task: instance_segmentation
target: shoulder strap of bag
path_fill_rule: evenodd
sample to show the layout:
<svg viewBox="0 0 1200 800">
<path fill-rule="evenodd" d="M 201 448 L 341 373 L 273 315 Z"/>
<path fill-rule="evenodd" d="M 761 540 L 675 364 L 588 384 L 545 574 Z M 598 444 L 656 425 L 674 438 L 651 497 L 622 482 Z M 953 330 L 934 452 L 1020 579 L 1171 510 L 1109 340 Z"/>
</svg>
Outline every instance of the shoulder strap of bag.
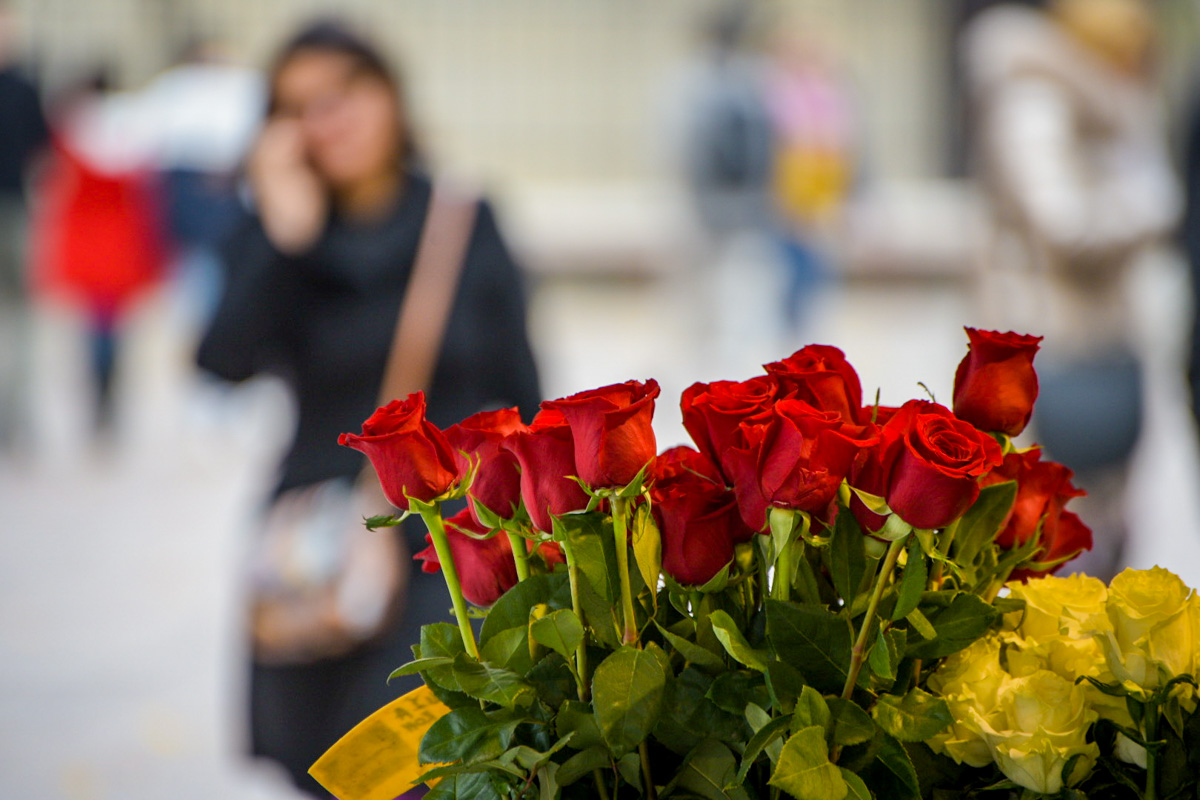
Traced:
<svg viewBox="0 0 1200 800">
<path fill-rule="evenodd" d="M 478 201 L 469 195 L 452 189 L 441 183 L 435 183 L 409 281 L 401 306 L 380 393 L 380 405 L 418 391 L 428 391 L 440 353 L 450 313 L 457 291 L 477 212 Z"/>
</svg>

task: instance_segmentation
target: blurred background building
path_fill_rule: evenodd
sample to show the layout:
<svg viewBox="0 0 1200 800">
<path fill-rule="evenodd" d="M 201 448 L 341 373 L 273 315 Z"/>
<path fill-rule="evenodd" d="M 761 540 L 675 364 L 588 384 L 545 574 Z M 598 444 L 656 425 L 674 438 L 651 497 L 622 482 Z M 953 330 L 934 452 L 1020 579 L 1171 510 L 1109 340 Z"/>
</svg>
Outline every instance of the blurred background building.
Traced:
<svg viewBox="0 0 1200 800">
<path fill-rule="evenodd" d="M 744 68 L 775 88 L 763 112 L 786 118 L 788 102 L 816 104 L 825 126 L 793 130 L 799 160 L 822 165 L 822 185 L 791 187 L 804 211 L 765 232 L 738 230 L 714 247 L 687 176 L 687 154 L 710 61 L 714 4 L 680 0 L 439 0 L 354 0 L 335 9 L 360 22 L 394 53 L 403 70 L 422 147 L 432 165 L 487 187 L 512 245 L 531 276 L 531 331 L 548 398 L 628 378 L 658 377 L 664 388 L 657 424 L 664 447 L 684 438 L 674 399 L 692 380 L 743 377 L 811 341 L 837 344 L 886 404 L 918 395 L 920 379 L 945 403 L 966 342 L 960 326 L 981 320 L 975 279 L 990 230 L 980 191 L 968 176 L 970 118 L 957 42 L 980 0 L 762 0 L 744 5 L 744 26 L 732 47 Z M 0 794 L 28 798 L 290 797 L 277 775 L 240 761 L 241 623 L 238 571 L 245 549 L 249 511 L 290 424 L 285 396 L 268 380 L 229 395 L 195 377 L 191 353 L 216 280 L 200 248 L 189 251 L 125 314 L 111 442 L 92 440 L 86 321 L 59 299 L 34 301 L 28 326 L 29 418 L 17 446 L 0 457 Z M 229 149 L 196 160 L 180 155 L 183 123 L 164 133 L 164 122 L 197 107 L 225 110 L 224 133 L 244 147 L 257 101 L 253 73 L 297 24 L 334 4 L 300 0 L 8 0 L 18 55 L 46 99 L 58 97 L 97 64 L 108 64 L 114 90 L 144 117 L 121 129 L 145 134 L 163 172 L 234 173 Z M 1200 468 L 1184 373 L 1191 310 L 1187 268 L 1177 252 L 1165 245 L 1143 260 L 1130 284 L 1135 338 L 1146 368 L 1144 421 L 1130 480 L 1131 517 L 1138 520 L 1123 558 L 1130 565 L 1164 564 L 1200 585 Z M 1200 75 L 1200 1 L 1160 0 L 1152 4 L 1158 42 L 1154 86 L 1166 110 L 1166 136 L 1178 144 Z M 180 104 L 180 57 L 202 40 L 227 64 L 228 102 Z M 799 310 L 781 305 L 800 273 Z"/>
</svg>

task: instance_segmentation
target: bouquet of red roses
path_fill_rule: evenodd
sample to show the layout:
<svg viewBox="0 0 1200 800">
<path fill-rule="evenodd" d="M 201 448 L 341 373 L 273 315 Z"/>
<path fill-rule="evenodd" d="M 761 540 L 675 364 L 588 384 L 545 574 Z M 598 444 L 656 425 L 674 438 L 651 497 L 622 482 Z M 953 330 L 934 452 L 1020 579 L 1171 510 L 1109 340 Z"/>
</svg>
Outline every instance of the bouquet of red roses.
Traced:
<svg viewBox="0 0 1200 800">
<path fill-rule="evenodd" d="M 919 399 L 894 408 L 864 402 L 859 377 L 837 348 L 812 344 L 748 380 L 694 384 L 681 397 L 683 421 L 695 444 L 659 452 L 652 427 L 658 384 L 630 381 L 547 402 L 528 426 L 514 409 L 482 412 L 444 431 L 428 422 L 420 393 L 384 406 L 341 443 L 367 454 L 397 515 L 367 521 L 374 528 L 420 514 L 431 546 L 416 557 L 443 573 L 453 599 L 455 623 L 425 626 L 413 660 L 395 674 L 418 673 L 449 711 L 424 734 L 419 754 L 436 797 L 775 798 L 782 792 L 802 800 L 944 797 L 1070 792 L 1082 784 L 1119 793 L 1126 784 L 1153 797 L 1155 758 L 1166 751 L 1149 719 L 1173 709 L 1180 743 L 1188 736 L 1186 678 L 1177 670 L 1132 699 L 1141 716 L 1115 719 L 1097 749 L 1042 744 L 1042 739 L 994 735 L 996 721 L 955 718 L 975 713 L 961 653 L 1016 626 L 1027 595 L 1001 588 L 1051 573 L 1091 543 L 1091 532 L 1065 505 L 1079 494 L 1070 470 L 1012 442 L 1030 420 L 1038 386 L 1033 364 L 1039 337 L 967 329 L 971 345 L 955 376 L 952 408 Z M 1119 782 L 1103 766 L 1121 738 L 1142 747 L 1144 773 Z M 1085 670 L 1091 690 L 1132 697 L 1129 682 Z M 446 520 L 441 504 L 462 497 L 467 507 Z M 1075 724 L 1078 736 L 1092 736 L 1093 715 Z M 469 605 L 487 610 L 477 634 Z"/>
</svg>

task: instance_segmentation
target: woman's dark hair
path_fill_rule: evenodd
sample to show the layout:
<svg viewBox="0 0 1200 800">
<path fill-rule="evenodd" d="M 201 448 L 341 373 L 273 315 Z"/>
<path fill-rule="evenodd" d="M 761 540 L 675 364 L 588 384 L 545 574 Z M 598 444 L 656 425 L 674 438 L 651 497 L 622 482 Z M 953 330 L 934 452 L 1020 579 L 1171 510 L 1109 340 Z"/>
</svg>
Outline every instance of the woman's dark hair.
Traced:
<svg viewBox="0 0 1200 800">
<path fill-rule="evenodd" d="M 303 53 L 320 52 L 345 56 L 354 61 L 356 72 L 379 80 L 391 89 L 397 100 L 399 116 L 397 123 L 401 130 L 404 151 L 402 155 L 406 164 L 415 158 L 416 150 L 411 128 L 407 121 L 404 86 L 399 74 L 378 47 L 343 21 L 336 18 L 320 18 L 309 23 L 297 31 L 277 52 L 268 71 L 268 101 L 266 109 L 268 116 L 275 114 L 278 104 L 278 79 L 285 68 L 294 58 Z"/>
</svg>

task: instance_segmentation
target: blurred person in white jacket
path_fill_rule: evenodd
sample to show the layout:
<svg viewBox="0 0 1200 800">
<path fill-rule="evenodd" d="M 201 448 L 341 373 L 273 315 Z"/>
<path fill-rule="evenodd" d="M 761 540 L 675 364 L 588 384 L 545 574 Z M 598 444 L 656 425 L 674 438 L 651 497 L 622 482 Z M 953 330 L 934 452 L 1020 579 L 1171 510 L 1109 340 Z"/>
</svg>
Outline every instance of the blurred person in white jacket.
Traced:
<svg viewBox="0 0 1200 800">
<path fill-rule="evenodd" d="M 985 324 L 1046 336 L 1039 362 L 1041 391 L 1034 418 L 1036 437 L 1053 457 L 1076 470 L 1079 484 L 1090 492 L 1080 512 L 1095 531 L 1096 547 L 1071 566 L 1106 580 L 1120 567 L 1125 533 L 1124 492 L 1128 461 L 1140 432 L 1142 379 L 1135 344 L 1129 280 L 1140 259 L 1171 230 L 1179 214 L 1180 198 L 1167 154 L 1165 128 L 1148 73 L 1154 38 L 1151 10 L 1144 0 L 1050 0 L 1044 9 L 1002 4 L 980 14 L 964 32 L 963 51 L 972 103 L 975 165 L 995 222 L 986 253 L 982 297 Z"/>
</svg>

